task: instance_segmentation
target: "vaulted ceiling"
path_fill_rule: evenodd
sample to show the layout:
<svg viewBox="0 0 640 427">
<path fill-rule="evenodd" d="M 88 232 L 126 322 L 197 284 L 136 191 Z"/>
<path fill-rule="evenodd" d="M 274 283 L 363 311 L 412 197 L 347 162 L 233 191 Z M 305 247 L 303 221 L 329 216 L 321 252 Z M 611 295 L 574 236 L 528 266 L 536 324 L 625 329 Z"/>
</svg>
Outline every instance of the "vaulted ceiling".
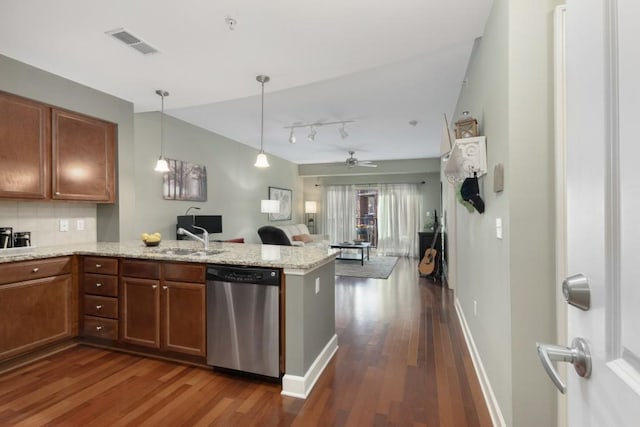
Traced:
<svg viewBox="0 0 640 427">
<path fill-rule="evenodd" d="M 171 92 L 165 100 L 165 113 L 259 149 L 260 139 L 260 85 L 255 76 L 266 73 L 272 80 L 265 85 L 264 114 L 264 151 L 299 164 L 344 161 L 352 149 L 360 160 L 407 159 L 438 156 L 443 114 L 451 118 L 475 38 L 482 35 L 492 0 L 327 0 L 314 2 L 302 0 L 182 0 L 115 0 L 98 2 L 82 0 L 3 0 L 0 4 L 0 53 L 63 77 L 132 102 L 136 112 L 160 110 L 160 98 L 154 93 L 158 88 Z M 344 127 L 349 136 L 343 139 L 336 125 L 319 127 L 314 142 L 307 142 L 308 128 L 296 129 L 296 144 L 289 143 L 289 126 L 304 123 L 353 121 Z M 146 56 L 105 33 L 122 27 L 159 51 Z"/>
</svg>

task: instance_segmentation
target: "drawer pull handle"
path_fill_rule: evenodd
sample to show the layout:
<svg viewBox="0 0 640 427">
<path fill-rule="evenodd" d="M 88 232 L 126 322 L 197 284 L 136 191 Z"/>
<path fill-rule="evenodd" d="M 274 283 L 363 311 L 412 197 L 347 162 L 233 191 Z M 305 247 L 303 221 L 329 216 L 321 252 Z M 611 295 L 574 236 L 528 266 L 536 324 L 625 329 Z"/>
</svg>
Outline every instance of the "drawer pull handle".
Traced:
<svg viewBox="0 0 640 427">
<path fill-rule="evenodd" d="M 96 309 L 99 310 L 102 308 L 102 305 L 96 305 Z"/>
<path fill-rule="evenodd" d="M 103 266 L 100 264 L 96 264 L 96 268 L 100 268 Z"/>
<path fill-rule="evenodd" d="M 96 326 L 96 331 L 100 331 L 104 328 L 100 325 Z"/>
<path fill-rule="evenodd" d="M 98 283 L 100 282 L 96 283 L 96 287 L 101 287 L 102 285 L 102 283 Z"/>
<path fill-rule="evenodd" d="M 37 267 L 33 268 L 32 271 L 33 273 L 37 273 L 39 270 L 39 268 Z"/>
</svg>

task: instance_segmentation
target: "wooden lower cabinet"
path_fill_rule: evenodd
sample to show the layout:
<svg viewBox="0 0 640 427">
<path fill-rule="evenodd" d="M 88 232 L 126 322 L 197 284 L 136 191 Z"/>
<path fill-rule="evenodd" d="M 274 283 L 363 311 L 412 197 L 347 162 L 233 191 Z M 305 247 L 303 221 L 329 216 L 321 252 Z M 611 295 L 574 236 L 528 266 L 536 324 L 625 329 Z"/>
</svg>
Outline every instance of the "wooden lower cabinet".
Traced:
<svg viewBox="0 0 640 427">
<path fill-rule="evenodd" d="M 160 294 L 159 281 L 146 279 L 121 277 L 122 296 L 121 296 L 123 308 L 121 317 L 122 331 L 122 342 L 154 348 L 160 348 Z"/>
<path fill-rule="evenodd" d="M 110 257 L 100 257 L 84 256 L 82 260 L 81 287 L 83 294 L 83 300 L 81 306 L 82 336 L 109 341 L 114 344 L 119 338 L 118 329 L 119 309 L 118 286 L 118 259 Z"/>
<path fill-rule="evenodd" d="M 122 342 L 128 344 L 156 349 L 160 351 L 204 357 L 206 353 L 205 319 L 205 302 L 204 265 L 172 263 L 158 263 L 150 261 L 123 260 L 121 272 L 145 277 L 136 277 L 120 276 L 121 304 L 120 318 Z M 165 276 L 175 280 L 164 280 Z M 180 274 L 181 269 L 185 275 Z M 182 277 L 186 280 L 178 280 Z"/>
<path fill-rule="evenodd" d="M 205 356 L 206 347 L 205 324 L 205 284 L 178 282 L 164 282 L 162 289 L 163 327 L 163 347 L 167 350 L 199 356 Z"/>
<path fill-rule="evenodd" d="M 0 286 L 0 360 L 4 360 L 37 348 L 72 336 L 72 319 L 70 307 L 72 295 L 72 278 L 70 274 L 50 277 L 13 283 Z"/>
</svg>

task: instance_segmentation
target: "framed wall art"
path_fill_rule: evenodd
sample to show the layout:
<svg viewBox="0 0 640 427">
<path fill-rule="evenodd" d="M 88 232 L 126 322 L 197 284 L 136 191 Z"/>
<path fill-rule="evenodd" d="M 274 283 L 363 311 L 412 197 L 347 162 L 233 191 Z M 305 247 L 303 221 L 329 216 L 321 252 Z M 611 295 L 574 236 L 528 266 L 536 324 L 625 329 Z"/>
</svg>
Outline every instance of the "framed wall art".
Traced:
<svg viewBox="0 0 640 427">
<path fill-rule="evenodd" d="M 291 220 L 292 216 L 292 190 L 288 189 L 284 189 L 275 187 L 269 187 L 269 200 L 278 200 L 280 203 L 280 213 L 269 213 L 269 221 L 278 221 Z"/>
<path fill-rule="evenodd" d="M 167 200 L 207 201 L 207 174 L 205 166 L 185 161 L 170 159 L 166 159 L 170 170 L 163 175 L 163 198 Z"/>
</svg>

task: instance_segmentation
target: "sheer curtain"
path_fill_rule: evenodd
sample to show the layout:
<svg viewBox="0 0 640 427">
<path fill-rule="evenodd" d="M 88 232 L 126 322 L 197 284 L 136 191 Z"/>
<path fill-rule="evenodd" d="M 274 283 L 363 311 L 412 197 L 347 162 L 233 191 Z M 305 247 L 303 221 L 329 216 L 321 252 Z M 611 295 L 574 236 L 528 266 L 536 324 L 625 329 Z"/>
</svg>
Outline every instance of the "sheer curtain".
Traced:
<svg viewBox="0 0 640 427">
<path fill-rule="evenodd" d="M 379 184 L 377 188 L 378 192 L 378 253 L 382 255 L 410 256 L 415 257 L 419 256 L 418 251 L 418 233 L 422 226 L 421 221 L 423 210 L 423 198 L 418 184 Z"/>
<path fill-rule="evenodd" d="M 325 227 L 325 234 L 328 234 L 330 241 L 334 242 L 353 241 L 355 237 L 356 217 L 355 185 L 337 185 L 335 186 L 328 186 L 323 194 L 324 197 L 323 204 L 326 208 L 324 221 Z"/>
</svg>

